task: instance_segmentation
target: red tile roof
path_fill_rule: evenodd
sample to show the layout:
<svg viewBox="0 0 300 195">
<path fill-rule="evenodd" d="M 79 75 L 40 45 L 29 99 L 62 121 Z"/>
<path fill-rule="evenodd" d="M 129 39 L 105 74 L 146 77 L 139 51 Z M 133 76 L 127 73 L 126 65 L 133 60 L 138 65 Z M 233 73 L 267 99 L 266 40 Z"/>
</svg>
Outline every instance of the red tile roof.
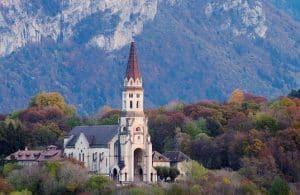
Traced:
<svg viewBox="0 0 300 195">
<path fill-rule="evenodd" d="M 136 51 L 136 47 L 134 42 L 132 42 L 131 45 L 129 57 L 127 67 L 125 79 L 126 77 L 129 81 L 130 78 L 133 78 L 134 82 L 137 78 L 140 79 L 141 79 L 141 73 L 140 75 L 138 64 Z"/>
<path fill-rule="evenodd" d="M 56 146 L 50 146 L 46 149 L 48 150 L 28 150 L 26 147 L 25 150 L 19 150 L 16 152 L 11 154 L 4 159 L 8 160 L 27 161 L 39 161 L 58 160 L 62 160 L 63 158 L 62 150 L 58 150 L 57 151 Z"/>
</svg>

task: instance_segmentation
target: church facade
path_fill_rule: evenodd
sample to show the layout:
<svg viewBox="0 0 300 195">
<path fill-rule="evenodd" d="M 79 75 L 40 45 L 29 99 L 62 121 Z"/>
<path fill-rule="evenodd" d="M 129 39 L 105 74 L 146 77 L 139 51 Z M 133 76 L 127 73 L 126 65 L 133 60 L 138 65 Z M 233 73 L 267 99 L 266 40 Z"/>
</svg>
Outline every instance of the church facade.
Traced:
<svg viewBox="0 0 300 195">
<path fill-rule="evenodd" d="M 131 43 L 130 51 L 126 73 L 124 79 L 124 86 L 122 94 L 122 110 L 118 125 L 77 126 L 64 138 L 64 154 L 68 157 L 82 161 L 89 171 L 95 173 L 109 176 L 118 181 L 123 182 L 157 182 L 157 176 L 156 171 L 152 165 L 152 147 L 151 138 L 148 129 L 148 120 L 143 111 L 143 102 L 144 94 L 142 78 L 139 70 L 136 51 L 135 43 Z"/>
</svg>

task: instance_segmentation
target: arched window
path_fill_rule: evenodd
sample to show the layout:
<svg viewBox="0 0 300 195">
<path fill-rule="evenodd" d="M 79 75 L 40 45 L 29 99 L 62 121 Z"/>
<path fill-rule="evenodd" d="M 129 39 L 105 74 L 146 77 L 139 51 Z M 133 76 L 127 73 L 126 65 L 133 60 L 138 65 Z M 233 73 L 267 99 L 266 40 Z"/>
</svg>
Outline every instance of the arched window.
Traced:
<svg viewBox="0 0 300 195">
<path fill-rule="evenodd" d="M 136 131 L 141 131 L 141 129 L 142 128 L 138 127 L 137 126 Z"/>
<path fill-rule="evenodd" d="M 137 101 L 136 104 L 136 108 L 139 108 L 139 101 Z"/>
<path fill-rule="evenodd" d="M 130 101 L 130 107 L 132 110 L 133 105 L 132 101 Z"/>
</svg>

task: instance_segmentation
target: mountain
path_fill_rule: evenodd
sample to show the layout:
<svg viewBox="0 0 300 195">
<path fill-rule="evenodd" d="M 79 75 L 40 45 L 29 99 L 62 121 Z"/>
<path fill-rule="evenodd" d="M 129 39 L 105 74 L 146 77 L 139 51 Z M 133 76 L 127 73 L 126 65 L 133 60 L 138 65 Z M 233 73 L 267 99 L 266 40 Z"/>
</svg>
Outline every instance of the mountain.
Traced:
<svg viewBox="0 0 300 195">
<path fill-rule="evenodd" d="M 295 19 L 299 21 L 300 21 L 300 1 L 296 0 L 288 0 L 290 1 L 282 0 L 272 0 L 275 5 L 279 8 L 284 10 Z"/>
<path fill-rule="evenodd" d="M 78 0 L 13 0 L 0 0 L 0 111 L 5 112 L 26 106 L 31 96 L 42 90 L 60 92 L 65 96 L 68 102 L 75 105 L 81 114 L 96 112 L 103 104 L 120 108 L 122 80 L 125 71 L 129 49 L 129 44 L 133 39 L 137 44 L 140 68 L 143 76 L 147 108 L 178 100 L 188 102 L 206 99 L 225 100 L 234 89 L 240 88 L 248 92 L 273 98 L 300 87 L 300 24 L 297 18 L 298 10 L 290 11 L 294 6 L 286 1 L 278 0 L 269 1 L 265 0 L 163 0 L 88 0 L 84 1 Z"/>
</svg>

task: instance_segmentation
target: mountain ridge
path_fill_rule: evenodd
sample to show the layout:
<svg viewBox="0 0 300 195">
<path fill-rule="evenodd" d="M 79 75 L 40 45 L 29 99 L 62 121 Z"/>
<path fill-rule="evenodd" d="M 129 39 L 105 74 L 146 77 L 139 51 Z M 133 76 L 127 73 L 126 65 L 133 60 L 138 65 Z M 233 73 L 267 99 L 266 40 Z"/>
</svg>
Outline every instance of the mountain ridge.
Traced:
<svg viewBox="0 0 300 195">
<path fill-rule="evenodd" d="M 216 0 L 196 1 L 154 1 L 148 0 L 143 3 L 153 5 L 158 4 L 154 19 L 143 20 L 143 24 L 137 25 L 141 29 L 140 33 L 128 34 L 128 42 L 132 41 L 132 36 L 136 42 L 140 66 L 145 86 L 146 106 L 151 107 L 165 104 L 171 101 L 179 101 L 192 102 L 201 99 L 225 100 L 234 89 L 240 88 L 251 93 L 262 95 L 272 98 L 288 92 L 292 89 L 300 87 L 300 32 L 300 24 L 284 11 L 268 1 L 242 1 L 236 0 L 224 1 L 233 8 L 224 7 L 224 2 Z M 68 39 L 64 37 L 63 41 L 55 40 L 46 37 L 40 42 L 31 42 L 11 53 L 0 58 L 1 82 L 0 90 L 1 94 L 0 103 L 0 109 L 5 112 L 18 108 L 26 107 L 28 98 L 40 91 L 57 91 L 63 94 L 69 102 L 77 107 L 80 113 L 85 114 L 96 112 L 102 105 L 120 106 L 122 80 L 127 61 L 129 49 L 128 45 L 113 51 L 102 48 L 90 42 L 94 36 L 105 32 L 107 37 L 111 36 L 119 22 L 118 15 L 105 18 L 105 13 L 100 13 L 91 17 L 84 17 L 74 27 L 72 36 Z M 209 15 L 206 8 L 210 5 L 214 5 L 215 10 Z M 265 34 L 261 32 L 257 26 L 266 27 Z M 133 20 L 141 16 L 132 15 Z"/>
</svg>

